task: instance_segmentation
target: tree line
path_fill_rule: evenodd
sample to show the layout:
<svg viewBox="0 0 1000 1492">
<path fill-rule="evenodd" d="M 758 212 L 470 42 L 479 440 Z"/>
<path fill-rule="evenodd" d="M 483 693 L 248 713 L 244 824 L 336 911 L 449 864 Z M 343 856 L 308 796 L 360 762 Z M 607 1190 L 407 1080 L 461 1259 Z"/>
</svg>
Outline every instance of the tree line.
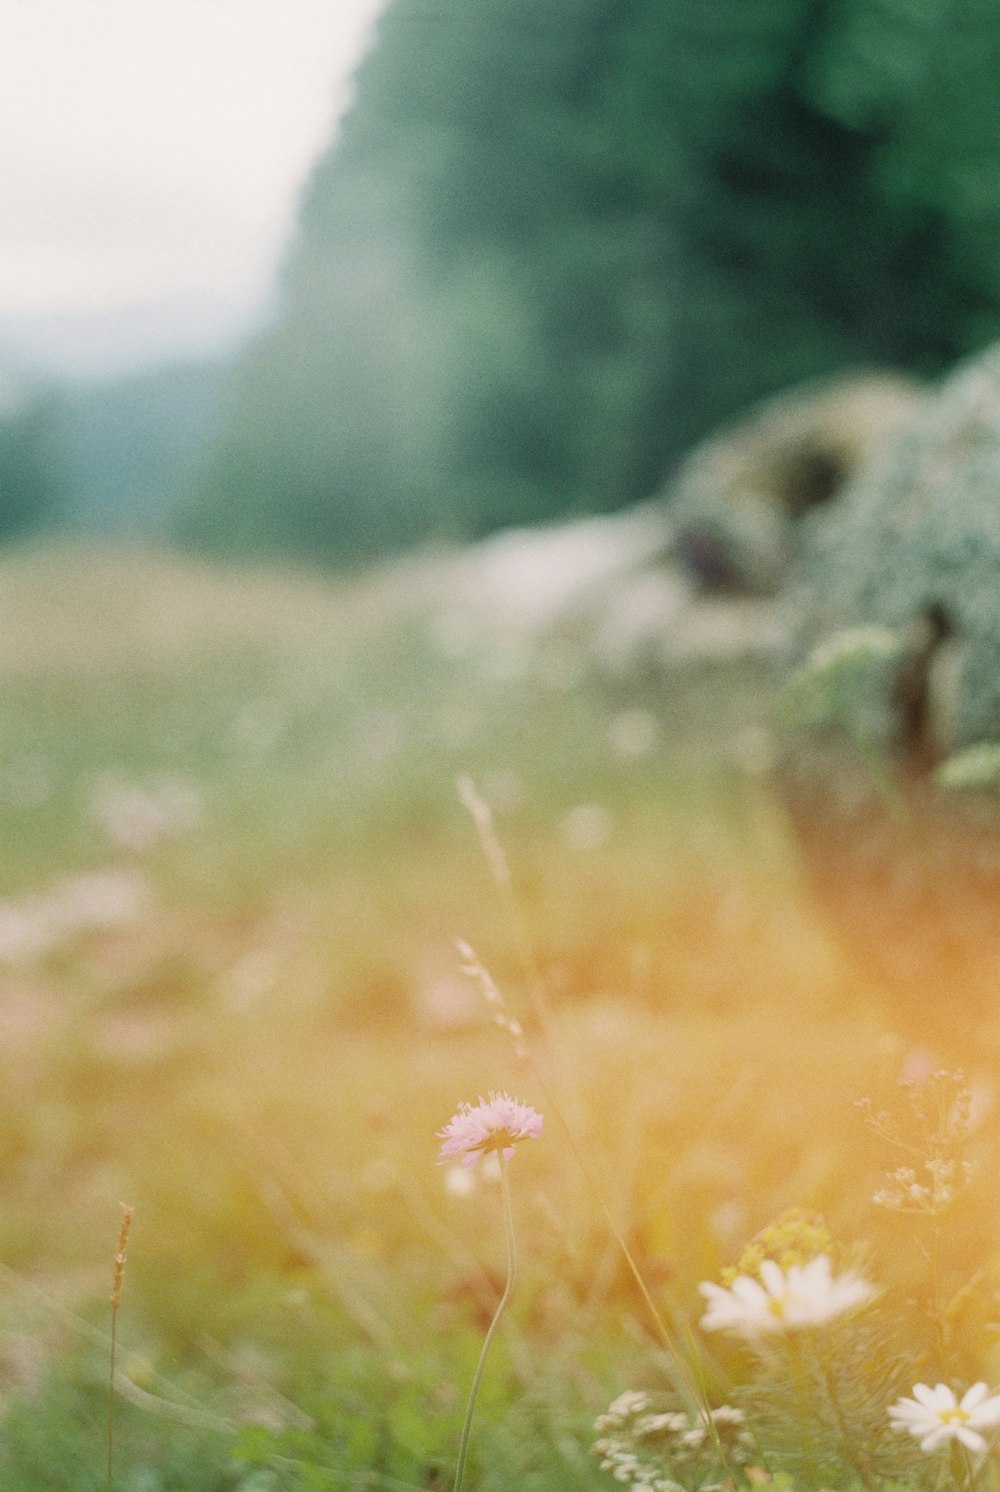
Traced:
<svg viewBox="0 0 1000 1492">
<path fill-rule="evenodd" d="M 355 101 L 308 185 L 284 269 L 279 316 L 244 356 L 228 385 L 216 438 L 177 516 L 177 531 L 196 544 L 230 552 L 269 551 L 338 562 L 367 558 L 424 538 L 471 538 L 500 525 L 618 508 L 651 494 L 686 447 L 752 401 L 806 377 L 876 365 L 935 374 L 1000 329 L 1000 109 L 1000 8 L 981 0 L 390 0 L 356 79 Z"/>
</svg>

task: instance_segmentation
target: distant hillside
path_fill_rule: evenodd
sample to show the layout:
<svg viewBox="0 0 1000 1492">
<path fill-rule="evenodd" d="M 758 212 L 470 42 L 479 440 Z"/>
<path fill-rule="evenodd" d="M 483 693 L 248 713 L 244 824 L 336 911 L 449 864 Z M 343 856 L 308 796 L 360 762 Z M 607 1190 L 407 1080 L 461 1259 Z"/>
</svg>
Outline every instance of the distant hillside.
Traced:
<svg viewBox="0 0 1000 1492">
<path fill-rule="evenodd" d="M 261 318 L 261 308 L 242 301 L 227 302 L 192 296 L 171 298 L 88 313 L 0 317 L 0 368 L 9 367 L 35 379 L 58 382 L 82 382 L 118 378 L 177 363 L 214 360 L 232 352 L 255 328 Z"/>
<path fill-rule="evenodd" d="M 61 526 L 82 532 L 106 534 L 146 533 L 159 527 L 165 508 L 175 500 L 213 429 L 225 368 L 218 363 L 193 363 L 163 368 L 135 377 L 65 389 L 54 404 L 52 444 L 59 471 Z"/>
</svg>

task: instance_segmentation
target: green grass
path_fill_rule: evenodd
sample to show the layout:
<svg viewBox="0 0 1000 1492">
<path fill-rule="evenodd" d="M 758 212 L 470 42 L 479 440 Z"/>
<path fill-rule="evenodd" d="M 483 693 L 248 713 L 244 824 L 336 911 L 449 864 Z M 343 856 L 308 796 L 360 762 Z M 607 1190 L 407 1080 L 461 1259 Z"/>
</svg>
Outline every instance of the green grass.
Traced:
<svg viewBox="0 0 1000 1492">
<path fill-rule="evenodd" d="M 429 559 L 341 585 L 298 576 L 212 571 L 167 555 L 43 550 L 14 552 L 0 563 L 0 893 L 7 908 L 50 907 L 66 879 L 114 870 L 142 890 L 136 915 L 116 925 L 80 924 L 3 961 L 0 1279 L 6 1325 L 0 1487 L 103 1488 L 108 1289 L 121 1200 L 137 1207 L 120 1321 L 121 1367 L 133 1389 L 118 1406 L 116 1461 L 120 1491 L 449 1487 L 465 1393 L 504 1263 L 498 1199 L 489 1187 L 466 1199 L 445 1192 L 434 1137 L 461 1099 L 506 1086 L 549 1112 L 544 1140 L 518 1154 L 514 1178 L 522 1268 L 514 1304 L 486 1375 L 473 1438 L 469 1484 L 493 1492 L 612 1486 L 588 1450 L 591 1420 L 621 1389 L 665 1378 L 656 1329 L 573 1153 L 580 1148 L 663 1313 L 680 1330 L 698 1311 L 697 1281 L 714 1276 L 770 1218 L 793 1204 L 819 1208 L 844 1240 L 870 1236 L 900 1291 L 912 1287 L 924 1264 L 896 1219 L 873 1219 L 869 1198 L 886 1161 L 851 1105 L 893 1079 L 906 1048 L 824 933 L 804 887 L 780 805 L 748 763 L 771 700 L 767 671 L 692 669 L 654 680 L 602 677 L 578 637 L 532 651 L 485 632 L 456 650 L 441 643 L 440 572 Z M 155 794 L 178 784 L 195 795 L 200 812 L 142 849 L 114 843 L 94 810 L 108 781 Z M 458 965 L 454 939 L 470 942 L 526 1025 L 535 1067 L 525 1066 Z M 498 890 L 454 780 L 463 773 L 490 802 L 513 877 L 513 913 Z M 988 1206 L 965 1219 L 954 1267 L 994 1268 Z M 712 1384 L 725 1384 L 733 1355 L 714 1348 L 705 1359 Z M 550 1013 L 542 1016 L 522 956 L 526 947 Z M 977 1141 L 987 1163 L 998 1139 L 988 1125 Z"/>
</svg>

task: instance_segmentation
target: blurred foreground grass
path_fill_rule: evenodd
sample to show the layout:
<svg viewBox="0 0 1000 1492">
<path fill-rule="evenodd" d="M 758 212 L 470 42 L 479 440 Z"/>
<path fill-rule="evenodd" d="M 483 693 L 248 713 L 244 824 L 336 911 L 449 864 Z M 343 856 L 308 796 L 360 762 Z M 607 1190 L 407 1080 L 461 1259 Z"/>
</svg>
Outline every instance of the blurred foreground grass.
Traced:
<svg viewBox="0 0 1000 1492">
<path fill-rule="evenodd" d="M 789 1205 L 819 1208 L 842 1238 L 872 1237 L 899 1289 L 922 1264 L 895 1219 L 873 1219 L 868 1201 L 886 1162 L 851 1105 L 894 1079 L 907 1051 L 826 940 L 802 887 L 785 821 L 760 772 L 771 690 L 765 669 L 677 669 L 670 678 L 598 673 L 582 641 L 478 629 L 449 606 L 441 565 L 420 560 L 351 583 L 206 569 L 156 553 L 37 549 L 0 562 L 0 867 L 2 1360 L 0 1487 L 102 1488 L 107 1301 L 119 1198 L 137 1207 L 121 1319 L 123 1390 L 116 1457 L 123 1490 L 448 1487 L 466 1389 L 503 1263 L 495 1191 L 450 1192 L 433 1137 L 462 1099 L 504 1086 L 544 1109 L 553 1092 L 665 1314 L 680 1323 L 698 1309 L 696 1284 L 736 1258 L 748 1236 Z M 515 1185 L 523 1268 L 515 1309 L 487 1376 L 472 1453 L 477 1486 L 493 1490 L 607 1486 L 588 1450 L 590 1420 L 617 1392 L 665 1371 L 650 1323 L 555 1113 L 541 1142 L 518 1157 Z M 536 1069 L 523 1065 L 458 963 L 454 939 L 470 942 L 526 1025 Z M 454 783 L 465 773 L 490 805 L 513 874 L 514 926 Z M 994 1267 L 995 1198 L 989 1182 L 964 1224 L 954 1266 Z M 526 946 L 551 1014 L 541 1022 L 522 964 Z M 987 1159 L 997 1138 L 986 1124 L 978 1141 Z"/>
</svg>

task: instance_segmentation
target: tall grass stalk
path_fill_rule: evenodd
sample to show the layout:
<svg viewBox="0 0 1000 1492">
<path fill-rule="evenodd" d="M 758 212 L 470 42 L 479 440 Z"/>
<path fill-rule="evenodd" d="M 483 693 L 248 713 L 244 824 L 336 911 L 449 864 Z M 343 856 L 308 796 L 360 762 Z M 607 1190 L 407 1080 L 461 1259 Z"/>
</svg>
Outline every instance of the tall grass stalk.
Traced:
<svg viewBox="0 0 1000 1492">
<path fill-rule="evenodd" d="M 836 1430 L 844 1463 L 856 1473 L 866 1492 L 875 1492 L 875 1481 L 864 1444 L 852 1434 L 844 1411 L 833 1375 L 815 1339 L 810 1339 L 816 1375 L 823 1388 Z"/>
<path fill-rule="evenodd" d="M 573 1155 L 590 1192 L 626 1264 L 653 1323 L 657 1338 L 675 1367 L 684 1390 L 714 1444 L 728 1476 L 731 1472 L 699 1374 L 689 1366 L 656 1304 L 621 1228 L 617 1224 L 596 1174 L 574 1134 L 573 1128 L 526 1040 L 520 1023 L 507 1018 L 498 1022 L 513 1034 L 516 1055 L 527 1063 L 566 1136 Z M 542 1031 L 552 1044 L 553 1020 L 524 917 L 515 892 L 508 859 L 496 833 L 491 809 L 468 776 L 462 775 L 456 785 L 460 799 L 472 817 L 482 849 L 494 880 L 531 999 Z M 467 971 L 475 976 L 486 991 L 491 1003 L 503 1003 L 492 977 L 467 944 L 458 944 Z"/>
<path fill-rule="evenodd" d="M 496 833 L 491 807 L 480 795 L 470 777 L 463 775 L 456 780 L 459 797 L 471 816 L 500 901 L 505 922 L 521 968 L 523 978 L 540 1024 L 546 1035 L 551 1035 L 552 1015 L 524 916 L 515 891 L 509 861 Z"/>
<path fill-rule="evenodd" d="M 122 1203 L 122 1218 L 115 1252 L 112 1290 L 110 1298 L 111 1312 L 111 1336 L 109 1361 L 107 1452 L 107 1482 L 108 1492 L 113 1492 L 114 1433 L 115 1385 L 117 1342 L 117 1322 L 122 1293 L 127 1244 L 134 1214 L 133 1206 Z"/>
</svg>

